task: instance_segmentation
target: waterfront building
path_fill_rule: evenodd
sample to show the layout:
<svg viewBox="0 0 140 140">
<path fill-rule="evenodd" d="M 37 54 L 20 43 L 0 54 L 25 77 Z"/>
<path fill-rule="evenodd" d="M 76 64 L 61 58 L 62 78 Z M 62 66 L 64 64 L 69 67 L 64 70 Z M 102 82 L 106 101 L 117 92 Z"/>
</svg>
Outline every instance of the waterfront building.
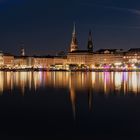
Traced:
<svg viewBox="0 0 140 140">
<path fill-rule="evenodd" d="M 128 64 L 138 64 L 139 63 L 140 65 L 140 48 L 133 48 L 129 49 L 126 53 L 125 51 L 125 54 L 123 58 L 125 59 L 123 61 Z"/>
<path fill-rule="evenodd" d="M 83 68 L 81 67 L 85 68 L 83 67 L 89 67 L 94 63 L 93 56 L 93 52 L 89 52 L 88 50 L 77 50 L 79 51 L 70 52 L 68 53 L 67 58 L 67 63 L 72 67 Z"/>
<path fill-rule="evenodd" d="M 135 68 L 135 69 L 139 69 L 140 67 L 140 48 L 134 48 L 124 52 L 124 50 L 120 49 L 102 49 L 95 51 L 94 50 L 94 44 L 91 30 L 89 32 L 86 49 L 83 50 L 78 47 L 77 33 L 76 32 L 75 25 L 74 23 L 71 42 L 69 50 L 67 53 L 61 52 L 60 55 L 50 56 L 51 55 L 41 56 L 27 56 L 26 57 L 24 48 L 22 48 L 20 52 L 20 56 L 15 56 L 5 53 L 0 52 L 0 67 L 1 69 L 5 68 L 14 69 L 33 69 L 54 70 L 91 70 L 102 69 L 102 70 L 106 69 L 117 70 L 115 69 L 124 70 L 129 69 L 131 70 Z"/>
<path fill-rule="evenodd" d="M 34 65 L 33 63 L 35 69 L 36 68 L 42 68 L 47 70 L 52 69 L 52 70 L 55 69 L 59 69 L 57 70 L 61 69 L 65 69 L 66 67 L 67 62 L 67 58 L 66 57 L 52 56 L 34 56 Z"/>
<path fill-rule="evenodd" d="M 61 56 L 63 57 L 58 56 L 56 57 L 55 55 L 54 59 L 54 63 L 55 69 L 60 70 L 66 69 L 67 71 L 69 68 L 69 66 L 67 62 L 67 56 Z"/>
<path fill-rule="evenodd" d="M 14 56 L 10 54 L 6 53 L 0 52 L 0 67 L 1 69 L 5 68 L 9 68 L 9 69 L 13 68 L 14 60 Z"/>
<path fill-rule="evenodd" d="M 0 67 L 2 67 L 4 65 L 3 54 L 4 53 L 0 52 Z"/>
<path fill-rule="evenodd" d="M 79 50 L 77 49 L 72 51 L 70 50 L 67 55 L 67 64 L 73 69 L 77 69 L 81 68 L 79 69 L 83 68 L 81 69 L 91 68 L 94 62 L 93 57 L 93 45 L 91 32 L 90 30 L 89 34 L 87 46 L 87 49 L 85 50 Z M 75 44 L 72 45 L 75 46 L 77 45 L 75 41 Z M 73 41 L 73 37 L 72 35 L 72 39 Z"/>
<path fill-rule="evenodd" d="M 12 68 L 13 67 L 14 57 L 13 55 L 9 54 L 5 54 L 3 55 L 4 67 L 8 68 Z"/>
<path fill-rule="evenodd" d="M 53 66 L 54 64 L 54 57 L 52 56 L 34 56 L 34 62 L 33 67 L 36 68 L 50 69 L 52 64 Z"/>
<path fill-rule="evenodd" d="M 119 49 L 101 49 L 95 52 L 94 53 L 93 57 L 94 61 L 94 64 L 97 65 L 107 65 L 111 64 L 109 65 L 115 64 L 119 64 L 123 63 L 123 58 L 124 54 L 123 50 Z"/>
<path fill-rule="evenodd" d="M 14 59 L 14 67 L 15 69 L 19 69 L 32 68 L 34 65 L 34 57 L 26 56 L 15 56 Z"/>
</svg>

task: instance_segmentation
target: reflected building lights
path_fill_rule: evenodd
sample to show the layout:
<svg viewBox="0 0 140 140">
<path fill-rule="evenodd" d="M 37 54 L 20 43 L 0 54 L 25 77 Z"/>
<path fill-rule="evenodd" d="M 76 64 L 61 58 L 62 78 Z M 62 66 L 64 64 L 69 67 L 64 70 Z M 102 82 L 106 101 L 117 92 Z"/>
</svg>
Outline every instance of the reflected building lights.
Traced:
<svg viewBox="0 0 140 140">
<path fill-rule="evenodd" d="M 39 77 L 39 73 L 38 72 L 34 72 L 33 75 L 34 87 L 35 91 L 36 91 L 38 87 L 39 89 L 39 82 L 40 84 Z"/>
<path fill-rule="evenodd" d="M 75 92 L 72 79 L 68 79 L 70 80 L 69 84 L 70 98 L 71 103 L 72 107 L 73 115 L 75 121 L 76 118 L 76 92 Z"/>
<path fill-rule="evenodd" d="M 136 72 L 133 72 L 132 77 L 132 93 L 133 91 L 136 95 L 137 94 L 138 86 L 138 81 Z"/>
<path fill-rule="evenodd" d="M 0 94 L 2 94 L 4 89 L 4 80 L 3 75 L 4 77 L 3 72 L 0 72 Z"/>
<path fill-rule="evenodd" d="M 30 91 L 32 88 L 32 72 L 29 72 L 28 74 L 29 82 L 28 80 L 29 86 Z"/>
<path fill-rule="evenodd" d="M 93 93 L 91 88 L 88 92 L 88 102 L 89 110 L 91 113 L 93 106 Z"/>
<path fill-rule="evenodd" d="M 95 81 L 96 83 L 95 79 L 96 81 L 95 72 L 90 73 L 92 74 L 92 85 L 94 88 L 95 85 Z"/>
<path fill-rule="evenodd" d="M 20 83 L 22 95 L 24 96 L 25 88 L 25 87 L 27 83 L 27 73 L 25 72 L 20 72 L 20 82 L 19 80 Z"/>
<path fill-rule="evenodd" d="M 124 93 L 122 94 L 128 93 L 132 93 L 136 94 L 140 92 L 140 86 L 139 88 L 140 80 L 140 72 L 89 72 L 90 73 L 82 72 L 33 72 L 0 72 L 0 91 L 1 93 L 7 90 L 11 90 L 11 92 L 14 88 L 18 88 L 21 90 L 22 94 L 25 92 L 25 89 L 33 90 L 37 90 L 37 89 L 42 87 L 47 88 L 47 87 L 58 88 L 69 88 L 71 84 L 74 91 L 78 90 L 79 91 L 87 91 L 91 88 L 93 92 L 97 93 L 101 93 L 103 92 L 105 94 L 117 92 L 115 93 Z"/>
<path fill-rule="evenodd" d="M 123 86 L 124 96 L 127 91 L 127 73 L 125 72 L 123 72 Z"/>
<path fill-rule="evenodd" d="M 104 92 L 106 95 L 107 91 L 107 83 L 106 78 L 106 74 L 104 74 Z"/>
<path fill-rule="evenodd" d="M 140 91 L 140 85 L 139 87 L 140 83 L 140 76 L 137 72 L 137 83 L 138 81 L 137 86 L 137 91 L 139 91 Z M 138 93 L 140 92 L 136 92 Z"/>
<path fill-rule="evenodd" d="M 87 98 L 85 98 L 86 102 L 88 102 L 88 106 L 90 113 L 93 109 L 93 100 L 94 94 L 99 94 L 104 93 L 105 95 L 114 94 L 118 94 L 116 95 L 122 94 L 126 95 L 126 93 L 129 94 L 134 94 L 136 95 L 140 93 L 140 72 L 75 72 L 23 72 L 0 72 L 0 93 L 2 96 L 4 92 L 5 93 L 10 90 L 11 91 L 17 88 L 17 89 L 21 91 L 21 96 L 24 96 L 25 92 L 25 90 L 27 91 L 36 90 L 43 87 L 44 89 L 47 88 L 56 88 L 60 89 L 61 88 L 68 89 L 69 91 L 69 98 L 71 105 L 72 110 L 74 119 L 76 119 L 77 103 L 77 91 L 82 93 L 86 93 Z"/>
<path fill-rule="evenodd" d="M 104 93 L 107 94 L 110 92 L 110 85 L 111 85 L 110 81 L 111 77 L 110 79 L 111 75 L 112 74 L 108 72 L 104 72 L 104 76 L 103 80 L 104 84 Z"/>
<path fill-rule="evenodd" d="M 122 80 L 122 73 L 118 72 L 116 72 L 115 75 L 115 84 L 114 82 L 115 86 L 115 90 L 120 91 L 121 90 Z"/>
</svg>

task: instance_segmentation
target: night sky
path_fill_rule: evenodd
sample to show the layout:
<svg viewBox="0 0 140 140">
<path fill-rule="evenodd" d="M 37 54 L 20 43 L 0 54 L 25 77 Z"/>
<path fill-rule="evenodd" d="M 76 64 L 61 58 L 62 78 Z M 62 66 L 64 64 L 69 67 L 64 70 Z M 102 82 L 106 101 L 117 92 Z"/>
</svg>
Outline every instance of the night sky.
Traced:
<svg viewBox="0 0 140 140">
<path fill-rule="evenodd" d="M 24 43 L 27 54 L 47 54 L 48 52 L 65 50 L 66 51 L 68 50 L 71 40 L 71 35 L 73 26 L 73 22 L 76 22 L 76 28 L 79 46 L 79 48 L 84 49 L 86 48 L 89 29 L 91 29 L 93 33 L 94 38 L 95 50 L 102 48 L 120 48 L 127 49 L 136 47 L 140 47 L 140 0 L 0 0 L 0 50 L 5 52 L 9 52 L 14 54 L 18 54 L 20 50 L 22 41 Z"/>
</svg>

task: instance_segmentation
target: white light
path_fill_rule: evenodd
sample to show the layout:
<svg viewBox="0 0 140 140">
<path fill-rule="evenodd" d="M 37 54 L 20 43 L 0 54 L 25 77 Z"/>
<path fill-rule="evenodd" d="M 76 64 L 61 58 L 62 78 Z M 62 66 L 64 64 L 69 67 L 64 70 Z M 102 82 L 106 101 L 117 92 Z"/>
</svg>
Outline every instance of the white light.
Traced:
<svg viewBox="0 0 140 140">
<path fill-rule="evenodd" d="M 118 66 L 122 64 L 121 62 L 116 62 L 115 65 Z"/>
</svg>

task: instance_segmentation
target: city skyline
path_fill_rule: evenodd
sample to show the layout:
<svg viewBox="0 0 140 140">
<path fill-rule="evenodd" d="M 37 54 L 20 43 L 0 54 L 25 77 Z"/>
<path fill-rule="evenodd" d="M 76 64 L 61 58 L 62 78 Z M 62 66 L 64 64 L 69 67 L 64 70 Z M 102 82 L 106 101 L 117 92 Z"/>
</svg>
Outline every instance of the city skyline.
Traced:
<svg viewBox="0 0 140 140">
<path fill-rule="evenodd" d="M 2 0 L 4 1 L 0 1 L 0 14 L 1 18 L 0 29 L 0 36 L 1 40 L 0 43 L 1 49 L 5 52 L 10 52 L 14 54 L 18 54 L 20 47 L 21 42 L 24 42 L 26 50 L 28 54 L 33 54 L 37 52 L 43 53 L 52 50 L 56 51 L 67 50 L 71 41 L 71 33 L 73 21 L 75 21 L 77 26 L 77 35 L 79 46 L 79 48 L 84 49 L 87 44 L 87 37 L 89 29 L 91 29 L 93 33 L 93 37 L 95 42 L 95 49 L 97 50 L 100 48 L 110 48 L 112 49 L 117 48 L 119 49 L 136 48 L 140 46 L 139 35 L 140 37 L 140 30 L 139 22 L 140 24 L 139 14 L 140 16 L 139 6 L 140 2 L 136 0 L 132 2 L 131 0 L 125 1 L 112 1 L 108 0 L 105 2 L 101 0 L 87 1 L 82 0 L 74 1 L 68 1 L 60 0 L 59 2 L 54 0 L 52 1 L 49 0 L 45 1 L 21 0 L 20 2 L 16 0 L 11 1 L 7 0 Z"/>
<path fill-rule="evenodd" d="M 104 139 L 139 139 L 140 135 L 140 0 L 49 0 L 0 0 L 0 110 L 1 114 L 0 139 L 18 139 L 62 139 Z"/>
</svg>

